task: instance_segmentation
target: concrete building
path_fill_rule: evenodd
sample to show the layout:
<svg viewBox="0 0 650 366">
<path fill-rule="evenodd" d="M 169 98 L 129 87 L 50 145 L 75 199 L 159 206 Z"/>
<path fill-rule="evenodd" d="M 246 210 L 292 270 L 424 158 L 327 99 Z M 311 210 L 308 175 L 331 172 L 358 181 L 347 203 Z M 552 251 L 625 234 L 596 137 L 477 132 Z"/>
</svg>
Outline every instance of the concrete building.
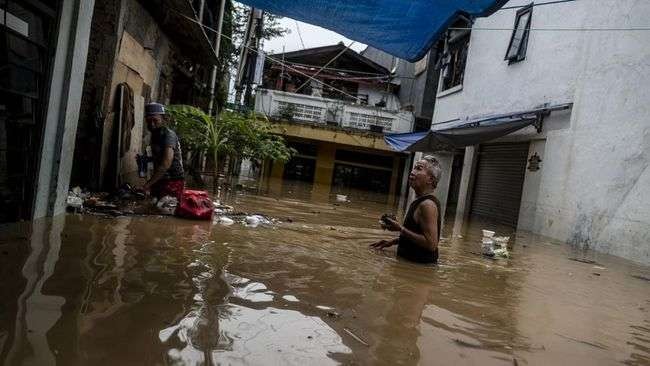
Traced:
<svg viewBox="0 0 650 366">
<path fill-rule="evenodd" d="M 442 42 L 437 42 L 426 56 L 418 62 L 412 63 L 395 57 L 372 47 L 368 47 L 360 54 L 391 71 L 391 81 L 400 86 L 397 95 L 403 110 L 413 111 L 415 119 L 414 131 L 425 131 L 430 129 L 435 107 L 435 97 L 437 92 L 440 69 L 436 67 L 440 53 Z"/>
<path fill-rule="evenodd" d="M 94 1 L 66 0 L 44 2 L 33 0 L 29 1 L 6 1 L 0 4 L 0 80 L 0 208 L 0 222 L 37 218 L 63 212 L 67 195 L 82 88 Z"/>
<path fill-rule="evenodd" d="M 572 108 L 545 116 L 539 130 L 531 126 L 501 138 L 454 152 L 462 157 L 462 163 L 453 168 L 453 153 L 437 152 L 448 173 L 441 183 L 438 194 L 444 197 L 458 195 L 455 211 L 457 224 L 467 217 L 482 218 L 644 263 L 650 263 L 650 127 L 648 120 L 650 104 L 650 38 L 648 32 L 632 28 L 646 27 L 650 14 L 650 3 L 629 0 L 577 1 L 536 6 L 522 0 L 512 0 L 490 17 L 477 19 L 466 27 L 456 26 L 446 34 L 443 60 L 432 126 L 434 131 L 446 128 L 451 123 L 478 116 L 531 110 L 543 105 L 569 104 Z M 460 173 L 461 178 L 454 183 L 450 176 Z"/>
<path fill-rule="evenodd" d="M 269 56 L 285 63 L 267 62 L 264 69 L 262 88 L 256 89 L 255 110 L 266 115 L 275 122 L 274 127 L 277 133 L 283 135 L 299 153 L 286 164 L 277 163 L 265 170 L 264 175 L 268 189 L 276 194 L 297 189 L 290 182 L 303 182 L 314 187 L 304 194 L 319 199 L 326 199 L 335 194 L 344 194 L 353 199 L 370 200 L 391 204 L 395 203 L 401 189 L 407 155 L 393 152 L 383 141 L 383 132 L 410 132 L 413 128 L 413 112 L 402 110 L 397 94 L 400 86 L 389 80 L 389 70 L 340 44 Z M 320 81 L 309 80 L 309 76 L 314 77 Z"/>
<path fill-rule="evenodd" d="M 209 99 L 209 79 L 216 57 L 213 47 L 216 35 L 208 36 L 199 23 L 214 25 L 220 3 L 215 0 L 192 1 L 184 0 L 147 1 L 119 0 L 97 2 L 73 0 L 49 1 L 32 0 L 28 1 L 7 1 L 0 4 L 0 126 L 0 208 L 0 222 L 53 216 L 64 212 L 70 182 L 92 188 L 110 188 L 121 182 L 132 181 L 136 175 L 135 154 L 142 152 L 145 144 L 142 113 L 144 102 L 185 103 L 208 107 Z"/>
<path fill-rule="evenodd" d="M 100 1 L 95 5 L 82 101 L 72 182 L 77 185 L 94 189 L 112 190 L 125 181 L 135 185 L 139 182 L 135 157 L 145 151 L 148 134 L 144 125 L 144 105 L 152 101 L 167 104 L 186 104 L 198 106 L 207 110 L 210 96 L 210 81 L 213 65 L 218 64 L 214 47 L 217 36 L 213 33 L 207 33 L 198 20 L 209 26 L 213 26 L 218 16 L 220 2 L 216 0 L 200 1 L 175 0 L 153 1 L 123 0 Z"/>
</svg>

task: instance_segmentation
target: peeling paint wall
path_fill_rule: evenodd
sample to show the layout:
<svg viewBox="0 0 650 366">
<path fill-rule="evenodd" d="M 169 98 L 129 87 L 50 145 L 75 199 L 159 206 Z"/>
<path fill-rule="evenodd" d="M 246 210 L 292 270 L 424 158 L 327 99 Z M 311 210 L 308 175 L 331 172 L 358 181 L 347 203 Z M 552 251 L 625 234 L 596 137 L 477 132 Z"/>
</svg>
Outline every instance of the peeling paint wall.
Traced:
<svg viewBox="0 0 650 366">
<path fill-rule="evenodd" d="M 80 165 L 76 175 L 91 171 L 92 177 L 87 183 L 91 188 L 99 189 L 113 179 L 115 155 L 113 143 L 115 136 L 116 109 L 118 104 L 118 86 L 125 82 L 134 94 L 135 124 L 131 132 L 131 143 L 127 152 L 120 162 L 122 181 L 137 184 L 141 182 L 137 175 L 137 167 L 135 156 L 143 151 L 148 139 L 143 119 L 144 104 L 150 101 L 169 102 L 174 75 L 174 66 L 180 53 L 164 32 L 160 25 L 137 0 L 108 0 L 97 4 L 97 11 L 93 19 L 92 32 L 80 122 L 81 126 L 79 138 L 80 146 L 76 159 Z"/>
<path fill-rule="evenodd" d="M 129 85 L 134 94 L 135 124 L 131 132 L 131 144 L 128 151 L 121 160 L 120 174 L 123 181 L 133 184 L 142 183 L 137 174 L 137 166 L 134 156 L 143 152 L 146 135 L 144 126 L 143 113 L 145 102 L 150 100 L 154 101 L 167 102 L 165 92 L 161 93 L 161 78 L 171 79 L 171 73 L 173 61 L 172 44 L 153 18 L 148 13 L 136 0 L 126 0 L 124 3 L 125 11 L 124 28 L 121 33 L 117 55 L 113 68 L 113 75 L 110 87 L 110 98 L 107 106 L 102 145 L 101 171 L 104 172 L 102 182 L 106 180 L 108 162 L 115 158 L 111 155 L 111 142 L 114 138 L 113 130 L 116 119 L 117 90 L 120 84 L 125 83 Z"/>
<path fill-rule="evenodd" d="M 519 228 L 644 263 L 650 263 L 650 103 L 650 38 L 645 31 L 531 31 L 526 60 L 510 65 L 503 60 L 511 34 L 507 31 L 492 31 L 476 29 L 472 31 L 464 84 L 461 91 L 437 99 L 434 124 L 459 117 L 490 113 L 505 113 L 534 107 L 544 103 L 574 102 L 573 110 L 554 114 L 545 121 L 543 133 L 537 134 L 532 127 L 507 137 L 503 141 L 531 140 L 530 155 L 536 152 L 542 158 L 541 169 L 536 172 L 527 171 L 522 200 Z M 650 18 L 650 2 L 629 0 L 606 0 L 598 2 L 580 1 L 534 7 L 532 19 L 532 28 L 568 27 L 601 28 L 627 28 L 645 26 Z M 512 28 L 516 10 L 502 10 L 487 18 L 477 19 L 474 28 Z M 505 6 L 526 5 L 528 1 L 512 0 Z"/>
</svg>

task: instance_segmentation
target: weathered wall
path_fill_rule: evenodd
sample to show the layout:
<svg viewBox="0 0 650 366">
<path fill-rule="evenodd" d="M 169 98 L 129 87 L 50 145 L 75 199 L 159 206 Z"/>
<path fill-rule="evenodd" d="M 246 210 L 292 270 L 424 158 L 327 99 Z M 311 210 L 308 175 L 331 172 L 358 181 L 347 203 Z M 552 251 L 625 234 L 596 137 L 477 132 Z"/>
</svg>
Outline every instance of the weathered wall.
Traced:
<svg viewBox="0 0 650 366">
<path fill-rule="evenodd" d="M 123 0 L 107 0 L 96 2 L 92 18 L 87 64 L 85 72 L 83 93 L 81 102 L 74 160 L 74 168 L 71 179 L 77 184 L 83 184 L 93 189 L 98 189 L 100 184 L 100 150 L 96 147 L 101 145 L 106 105 L 110 99 L 110 90 L 107 86 L 111 84 L 115 59 L 119 44 L 118 32 L 123 26 L 124 13 Z"/>
<path fill-rule="evenodd" d="M 503 60 L 510 37 L 510 31 L 483 31 L 475 29 L 472 34 L 464 84 L 461 91 L 437 98 L 434 123 L 480 114 L 510 112 L 534 107 L 544 103 L 574 102 L 573 111 L 556 113 L 545 122 L 543 134 L 537 134 L 531 127 L 502 140 L 532 140 L 530 154 L 537 152 L 543 161 L 539 172 L 526 172 L 520 217 L 520 228 L 645 263 L 650 263 L 650 127 L 648 117 L 650 109 L 650 39 L 644 31 L 573 32 L 569 31 L 531 31 L 526 60 L 510 65 Z M 640 27 L 650 16 L 650 3 L 630 0 L 605 0 L 596 6 L 591 2 L 574 2 L 534 7 L 532 28 L 567 27 L 610 28 Z M 489 17 L 476 20 L 475 28 L 510 28 L 514 22 L 515 10 L 502 10 Z M 506 5 L 523 5 L 528 2 L 516 0 Z"/>
<path fill-rule="evenodd" d="M 645 31 L 622 32 L 593 32 L 586 34 L 582 50 L 581 69 L 577 83 L 572 120 L 572 132 L 565 144 L 571 155 L 568 183 L 575 193 L 575 223 L 568 238 L 573 242 L 645 263 L 650 263 L 650 152 L 650 87 L 650 38 Z M 650 1 L 611 0 L 598 3 L 602 10 L 589 12 L 584 23 L 586 27 L 636 27 L 646 24 L 650 16 Z"/>
<path fill-rule="evenodd" d="M 572 102 L 579 66 L 579 50 L 585 36 L 584 32 L 555 32 L 547 31 L 531 32 L 525 61 L 509 65 L 504 59 L 511 36 L 511 31 L 475 30 L 471 33 L 470 45 L 462 91 L 437 98 L 433 123 L 448 121 L 460 117 L 491 113 L 508 112 L 534 107 L 547 102 L 555 103 Z M 532 27 L 579 27 L 587 11 L 589 2 L 571 2 L 537 7 L 533 9 Z M 474 28 L 502 28 L 511 29 L 514 22 L 516 9 L 497 11 L 490 17 L 477 19 Z M 526 5 L 530 1 L 520 0 L 509 1 L 505 6 Z"/>
<path fill-rule="evenodd" d="M 398 96 L 399 102 L 402 108 L 411 108 L 417 118 L 432 118 L 435 103 L 431 103 L 435 96 L 435 92 L 437 88 L 437 79 L 438 73 L 434 70 L 435 62 L 434 52 L 429 56 L 427 67 L 421 72 L 416 75 L 415 70 L 415 63 L 411 63 L 400 59 L 396 59 L 392 56 L 384 52 L 368 46 L 362 53 L 363 56 L 368 58 L 390 70 L 395 66 L 395 80 L 400 86 Z"/>
<path fill-rule="evenodd" d="M 368 95 L 368 105 L 373 106 L 383 100 L 386 102 L 386 109 L 395 111 L 400 110 L 401 106 L 399 100 L 395 94 L 388 92 L 380 86 L 370 85 L 359 85 L 358 94 L 364 94 Z"/>
<path fill-rule="evenodd" d="M 106 99 L 102 114 L 101 155 L 99 166 L 99 184 L 104 184 L 110 171 L 109 163 L 114 159 L 111 144 L 115 137 L 114 132 L 116 117 L 117 91 L 120 84 L 127 83 L 133 92 L 135 112 L 135 125 L 131 132 L 131 146 L 121 161 L 121 174 L 124 181 L 134 184 L 141 182 L 137 176 L 136 154 L 142 153 L 146 136 L 143 118 L 144 103 L 150 100 L 167 102 L 163 96 L 169 96 L 168 83 L 171 79 L 174 53 L 173 46 L 158 24 L 137 0 L 122 0 L 120 11 L 111 15 L 119 14 L 120 19 L 111 21 L 117 23 L 117 42 L 113 60 L 110 64 L 111 72 L 109 79 L 103 78 L 95 80 L 95 84 L 87 84 L 86 89 L 105 90 Z"/>
</svg>

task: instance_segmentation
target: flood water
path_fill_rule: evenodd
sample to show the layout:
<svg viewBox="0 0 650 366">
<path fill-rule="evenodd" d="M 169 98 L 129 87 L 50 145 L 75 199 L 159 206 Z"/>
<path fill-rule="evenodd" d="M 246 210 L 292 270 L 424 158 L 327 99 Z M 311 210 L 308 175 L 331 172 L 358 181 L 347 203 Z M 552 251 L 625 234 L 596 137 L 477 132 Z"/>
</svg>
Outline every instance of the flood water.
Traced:
<svg viewBox="0 0 650 366">
<path fill-rule="evenodd" d="M 650 365 L 650 269 L 615 257 L 574 249 L 568 245 L 522 232 L 512 235 L 511 259 L 493 260 L 480 256 L 480 224 L 467 225 L 460 233 L 445 229 L 439 266 L 426 266 L 395 260 L 394 251 L 375 252 L 367 245 L 390 234 L 378 229 L 377 218 L 389 209 L 378 204 L 310 202 L 293 199 L 243 195 L 230 200 L 237 210 L 262 213 L 280 220 L 276 225 L 251 228 L 238 224 L 224 226 L 165 217 L 105 217 L 72 214 L 43 221 L 0 226 L 0 364 L 13 365 L 151 365 L 162 364 L 203 365 L 325 365 L 329 364 L 390 365 L 577 365 Z M 498 234 L 511 234 L 500 227 Z"/>
</svg>

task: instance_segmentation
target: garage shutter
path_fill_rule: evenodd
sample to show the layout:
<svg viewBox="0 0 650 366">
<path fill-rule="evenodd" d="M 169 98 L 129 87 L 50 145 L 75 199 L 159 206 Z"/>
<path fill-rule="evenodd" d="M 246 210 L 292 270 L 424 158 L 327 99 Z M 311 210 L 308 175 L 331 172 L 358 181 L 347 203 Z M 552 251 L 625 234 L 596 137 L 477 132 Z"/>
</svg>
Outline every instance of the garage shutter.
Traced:
<svg viewBox="0 0 650 366">
<path fill-rule="evenodd" d="M 489 221 L 510 226 L 516 227 L 518 218 L 528 153 L 529 143 L 505 143 L 481 145 L 479 152 L 477 171 L 473 195 L 471 212 L 473 216 L 478 216 Z"/>
</svg>

